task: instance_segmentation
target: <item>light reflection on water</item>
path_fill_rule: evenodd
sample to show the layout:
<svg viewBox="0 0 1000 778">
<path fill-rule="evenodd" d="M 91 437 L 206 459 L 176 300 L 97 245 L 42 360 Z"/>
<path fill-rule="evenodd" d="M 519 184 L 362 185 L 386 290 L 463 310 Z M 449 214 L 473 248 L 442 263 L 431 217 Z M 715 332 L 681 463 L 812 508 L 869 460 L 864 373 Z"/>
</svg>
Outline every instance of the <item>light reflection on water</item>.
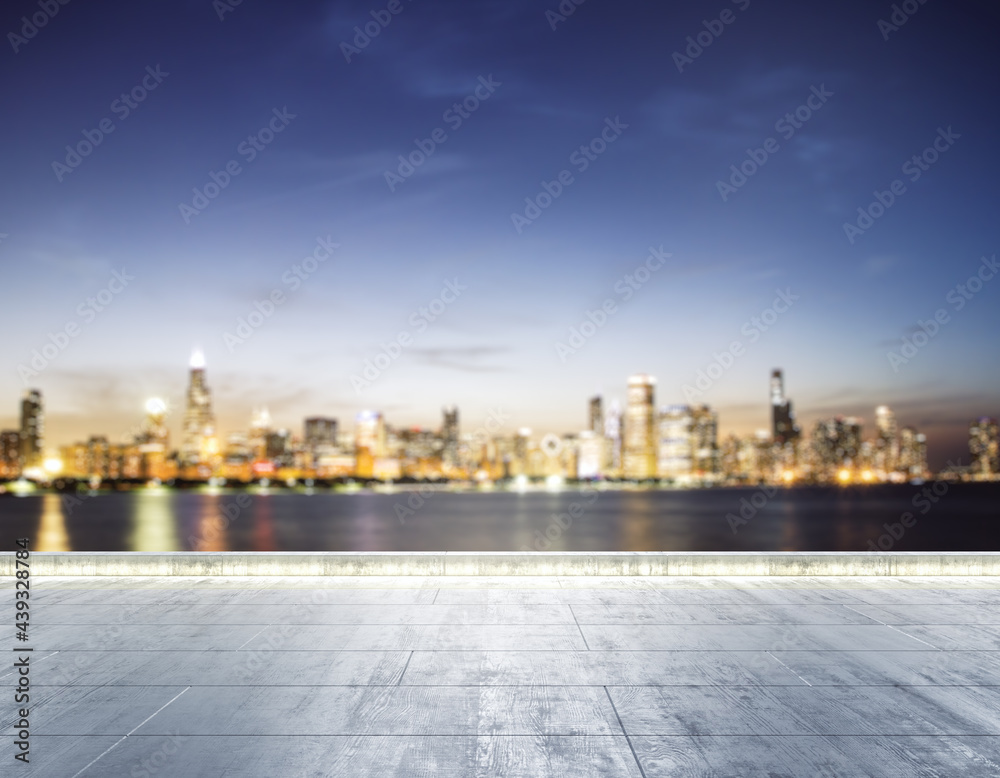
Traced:
<svg viewBox="0 0 1000 778">
<path fill-rule="evenodd" d="M 166 489 L 74 496 L 50 494 L 0 498 L 0 523 L 11 537 L 31 537 L 32 548 L 41 551 L 524 551 L 863 551 L 912 507 L 911 500 L 919 488 L 905 485 L 860 489 L 806 488 L 780 490 L 734 533 L 726 515 L 740 513 L 741 501 L 754 495 L 755 489 L 602 492 L 590 503 L 579 490 L 568 488 L 563 493 L 432 493 L 410 503 L 410 493 L 298 494 L 272 489 L 267 492 L 185 492 Z M 893 539 L 894 551 L 1000 551 L 1000 484 L 950 485 L 948 494 L 899 539 Z M 565 515 L 575 510 L 577 514 L 569 525 Z"/>
</svg>

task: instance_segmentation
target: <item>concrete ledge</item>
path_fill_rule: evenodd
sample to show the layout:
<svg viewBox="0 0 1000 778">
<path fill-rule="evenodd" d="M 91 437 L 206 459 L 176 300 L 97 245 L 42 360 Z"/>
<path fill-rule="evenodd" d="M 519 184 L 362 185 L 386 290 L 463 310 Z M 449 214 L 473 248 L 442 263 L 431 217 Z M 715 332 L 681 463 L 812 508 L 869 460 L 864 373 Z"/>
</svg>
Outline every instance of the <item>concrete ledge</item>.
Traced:
<svg viewBox="0 0 1000 778">
<path fill-rule="evenodd" d="M 30 560 L 31 575 L 39 576 L 566 576 L 1000 576 L 1000 552 L 883 553 L 799 552 L 426 552 L 411 553 L 376 552 L 32 552 Z M 0 576 L 13 577 L 16 568 L 13 551 L 0 553 Z"/>
</svg>

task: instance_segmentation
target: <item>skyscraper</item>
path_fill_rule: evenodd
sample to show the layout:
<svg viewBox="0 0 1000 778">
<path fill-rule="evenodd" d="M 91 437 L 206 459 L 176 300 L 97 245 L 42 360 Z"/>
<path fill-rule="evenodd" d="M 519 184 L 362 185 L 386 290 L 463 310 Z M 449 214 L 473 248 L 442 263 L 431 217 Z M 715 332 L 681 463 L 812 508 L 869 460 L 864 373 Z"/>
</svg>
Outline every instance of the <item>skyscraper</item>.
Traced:
<svg viewBox="0 0 1000 778">
<path fill-rule="evenodd" d="M 886 405 L 876 407 L 876 421 L 877 435 L 875 443 L 875 468 L 885 474 L 894 473 L 899 467 L 899 443 L 897 431 L 897 424 L 894 412 Z"/>
<path fill-rule="evenodd" d="M 926 456 L 927 452 L 926 441 L 926 436 L 912 427 L 907 426 L 901 430 L 900 439 L 900 451 L 899 470 L 903 471 L 909 478 L 923 478 L 927 472 L 927 465 Z"/>
<path fill-rule="evenodd" d="M 971 466 L 971 471 L 975 478 L 987 479 L 1000 475 L 1000 437 L 998 437 L 998 423 L 996 419 L 984 417 L 970 424 L 969 431 L 969 449 L 972 461 Z"/>
<path fill-rule="evenodd" d="M 21 454 L 20 433 L 15 430 L 5 430 L 0 433 L 0 476 L 9 477 L 18 477 L 21 472 Z"/>
<path fill-rule="evenodd" d="M 655 379 L 648 375 L 638 374 L 630 377 L 628 382 L 623 443 L 623 469 L 625 478 L 640 480 L 656 477 L 656 437 L 655 433 L 656 421 L 654 401 Z"/>
<path fill-rule="evenodd" d="M 313 451 L 317 448 L 323 446 L 336 446 L 338 424 L 336 418 L 316 417 L 306 418 L 304 424 L 304 440 L 306 447 Z"/>
<path fill-rule="evenodd" d="M 718 475 L 720 471 L 720 455 L 717 438 L 718 430 L 718 418 L 717 413 L 706 405 L 692 409 L 691 445 L 692 455 L 692 468 L 695 474 L 702 478 Z"/>
<path fill-rule="evenodd" d="M 24 469 L 41 467 L 43 456 L 44 420 L 41 391 L 33 389 L 26 392 L 21 402 L 20 432 L 21 462 Z"/>
<path fill-rule="evenodd" d="M 205 363 L 203 353 L 195 350 L 190 363 L 189 385 L 187 391 L 180 459 L 181 464 L 185 466 L 208 464 L 215 432 L 215 418 L 212 410 L 211 393 L 205 381 Z"/>
<path fill-rule="evenodd" d="M 781 369 L 775 369 L 772 373 L 770 385 L 770 391 L 772 410 L 772 439 L 775 444 L 782 445 L 796 441 L 800 435 L 800 429 L 796 423 L 791 401 L 787 399 L 784 393 L 783 376 Z"/>
<path fill-rule="evenodd" d="M 674 405 L 661 408 L 658 425 L 658 454 L 657 473 L 660 478 L 673 479 L 690 477 L 693 467 L 692 430 L 694 423 L 690 407 L 686 405 Z"/>
<path fill-rule="evenodd" d="M 458 408 L 453 405 L 443 408 L 443 421 L 441 435 L 443 441 L 442 458 L 443 464 L 449 467 L 457 467 L 459 463 L 459 419 Z"/>
<path fill-rule="evenodd" d="M 386 457 L 386 432 L 384 418 L 380 412 L 367 410 L 359 413 L 356 418 L 355 435 L 355 445 L 358 452 L 365 450 L 373 457 Z"/>
<path fill-rule="evenodd" d="M 589 422 L 588 429 L 598 436 L 604 436 L 604 426 L 602 406 L 602 399 L 600 395 L 596 395 L 589 400 Z"/>
</svg>

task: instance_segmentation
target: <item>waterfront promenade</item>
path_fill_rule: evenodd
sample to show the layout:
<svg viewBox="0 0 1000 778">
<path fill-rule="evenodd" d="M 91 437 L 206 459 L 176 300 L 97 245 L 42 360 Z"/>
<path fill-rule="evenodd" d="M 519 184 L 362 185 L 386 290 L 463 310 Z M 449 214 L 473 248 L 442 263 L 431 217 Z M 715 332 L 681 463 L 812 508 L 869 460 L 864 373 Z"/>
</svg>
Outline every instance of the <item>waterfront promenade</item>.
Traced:
<svg viewBox="0 0 1000 778">
<path fill-rule="evenodd" d="M 941 566 L 933 577 L 892 575 L 903 555 L 883 555 L 874 575 L 789 575 L 788 562 L 771 560 L 772 575 L 712 575 L 689 559 L 688 575 L 647 575 L 636 564 L 617 575 L 538 574 L 538 562 L 519 561 L 521 574 L 472 574 L 452 565 L 433 576 L 419 573 L 326 575 L 233 575 L 43 575 L 75 556 L 34 554 L 31 599 L 30 766 L 13 761 L 11 718 L 16 674 L 0 668 L 6 774 L 55 778 L 246 776 L 559 776 L 710 777 L 997 776 L 1000 769 L 1000 578 Z M 10 613 L 14 579 L 4 567 L 3 589 Z"/>
</svg>

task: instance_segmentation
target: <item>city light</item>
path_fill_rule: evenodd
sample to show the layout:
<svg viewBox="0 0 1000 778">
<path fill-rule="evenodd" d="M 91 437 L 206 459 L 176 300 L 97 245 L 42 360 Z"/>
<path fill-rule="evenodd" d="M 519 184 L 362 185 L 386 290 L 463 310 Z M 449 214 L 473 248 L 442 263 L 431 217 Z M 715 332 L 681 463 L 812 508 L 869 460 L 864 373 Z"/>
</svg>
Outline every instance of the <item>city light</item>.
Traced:
<svg viewBox="0 0 1000 778">
<path fill-rule="evenodd" d="M 805 432 L 796 418 L 781 370 L 772 370 L 769 395 L 762 390 L 761 413 L 769 411 L 772 425 L 751 435 L 720 435 L 719 412 L 707 405 L 657 405 L 657 379 L 641 373 L 627 378 L 625 405 L 596 395 L 581 400 L 581 431 L 559 434 L 500 424 L 479 420 L 474 432 L 463 431 L 457 406 L 445 406 L 439 429 L 390 423 L 379 409 L 366 409 L 356 414 L 353 432 L 341 430 L 336 417 L 305 417 L 302 435 L 278 427 L 265 408 L 254 410 L 246 430 L 223 433 L 217 427 L 210 382 L 201 351 L 196 351 L 190 368 L 179 446 L 171 447 L 167 403 L 156 395 L 145 400 L 146 416 L 123 441 L 100 435 L 60 448 L 57 455 L 42 455 L 45 427 L 41 392 L 35 388 L 24 393 L 21 429 L 0 431 L 0 481 L 23 478 L 47 484 L 57 477 L 89 482 L 93 489 L 122 480 L 165 485 L 277 484 L 291 488 L 303 483 L 334 483 L 343 490 L 353 478 L 367 486 L 413 480 L 453 482 L 526 491 L 533 486 L 556 492 L 576 481 L 680 489 L 765 483 L 785 486 L 834 483 L 842 485 L 919 482 L 933 476 L 927 464 L 927 436 L 909 425 L 900 427 L 891 406 L 874 407 L 873 437 L 865 435 L 865 420 L 850 415 L 819 419 Z M 969 428 L 970 465 L 951 468 L 950 477 L 987 481 L 1000 479 L 1000 438 L 995 418 L 974 419 Z"/>
</svg>

